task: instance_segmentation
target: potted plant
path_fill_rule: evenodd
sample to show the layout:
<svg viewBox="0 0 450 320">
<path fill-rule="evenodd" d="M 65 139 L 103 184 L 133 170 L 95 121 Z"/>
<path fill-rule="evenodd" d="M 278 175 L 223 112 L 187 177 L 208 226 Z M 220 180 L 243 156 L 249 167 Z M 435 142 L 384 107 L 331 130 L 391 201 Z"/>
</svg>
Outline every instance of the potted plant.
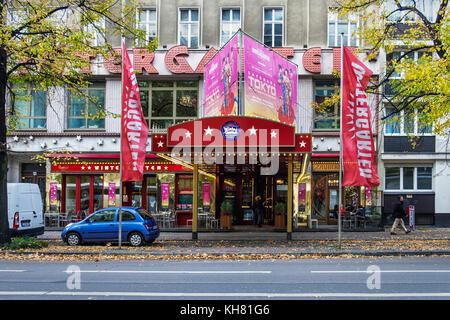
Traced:
<svg viewBox="0 0 450 320">
<path fill-rule="evenodd" d="M 286 204 L 283 202 L 277 202 L 275 205 L 274 209 L 275 217 L 275 227 L 284 228 L 285 226 L 285 220 L 286 208 Z"/>
<path fill-rule="evenodd" d="M 221 228 L 231 228 L 231 224 L 232 204 L 228 201 L 223 201 L 220 207 L 220 224 Z"/>
</svg>

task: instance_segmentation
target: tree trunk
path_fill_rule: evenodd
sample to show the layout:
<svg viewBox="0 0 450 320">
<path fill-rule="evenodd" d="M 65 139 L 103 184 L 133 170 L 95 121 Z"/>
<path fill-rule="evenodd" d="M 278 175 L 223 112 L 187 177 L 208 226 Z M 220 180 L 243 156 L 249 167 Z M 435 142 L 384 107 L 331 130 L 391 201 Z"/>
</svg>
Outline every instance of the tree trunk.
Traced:
<svg viewBox="0 0 450 320">
<path fill-rule="evenodd" d="M 6 138 L 7 140 L 6 131 L 6 96 L 7 74 L 6 64 L 7 60 L 6 52 L 3 47 L 0 47 L 0 245 L 10 242 L 9 226 L 8 221 L 7 187 L 7 149 Z"/>
</svg>

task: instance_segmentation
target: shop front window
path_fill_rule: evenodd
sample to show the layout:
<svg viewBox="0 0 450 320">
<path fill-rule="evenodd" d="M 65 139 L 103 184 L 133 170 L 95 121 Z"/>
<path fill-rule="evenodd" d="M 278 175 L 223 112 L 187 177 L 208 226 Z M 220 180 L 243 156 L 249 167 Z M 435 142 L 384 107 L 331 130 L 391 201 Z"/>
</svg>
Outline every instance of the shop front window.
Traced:
<svg viewBox="0 0 450 320">
<path fill-rule="evenodd" d="M 76 211 L 76 203 L 77 199 L 76 194 L 76 176 L 67 176 L 66 179 L 65 184 L 66 182 L 65 191 L 65 206 L 66 212 L 71 212 L 75 213 Z"/>
<path fill-rule="evenodd" d="M 99 209 L 103 208 L 103 203 L 102 199 L 103 191 L 103 176 L 99 175 L 64 175 L 63 180 L 63 184 L 66 191 L 63 193 L 65 206 L 61 209 L 68 213 L 76 214 L 79 218 L 83 218 L 89 214 Z"/>
<path fill-rule="evenodd" d="M 147 195 L 147 209 L 149 213 L 153 214 L 158 212 L 157 199 L 157 179 L 156 175 L 151 175 L 153 176 L 147 176 L 146 178 L 147 192 L 146 197 Z"/>
</svg>

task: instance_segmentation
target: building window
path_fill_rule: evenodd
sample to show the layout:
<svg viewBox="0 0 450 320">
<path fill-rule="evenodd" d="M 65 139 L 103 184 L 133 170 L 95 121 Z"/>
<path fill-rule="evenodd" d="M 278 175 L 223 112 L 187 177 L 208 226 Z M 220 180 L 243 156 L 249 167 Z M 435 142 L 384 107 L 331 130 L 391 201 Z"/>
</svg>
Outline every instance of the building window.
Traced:
<svg viewBox="0 0 450 320">
<path fill-rule="evenodd" d="M 234 8 L 231 9 L 227 8 L 223 8 L 221 11 L 221 20 L 220 41 L 220 45 L 223 46 L 231 37 L 235 33 L 240 29 L 241 25 L 240 8 Z"/>
<path fill-rule="evenodd" d="M 283 46 L 283 26 L 284 22 L 283 9 L 281 8 L 264 8 L 264 14 L 263 18 L 264 22 L 263 27 L 263 40 L 264 44 L 270 47 L 279 47 Z"/>
<path fill-rule="evenodd" d="M 384 4 L 384 14 L 387 21 L 392 22 L 413 22 L 419 20 L 419 17 L 415 13 L 405 10 L 399 12 L 398 7 L 394 0 L 387 0 Z M 440 1 L 434 0 L 399 0 L 400 6 L 406 6 L 415 7 L 419 11 L 426 17 L 428 21 L 433 22 L 435 21 L 439 7 Z"/>
<path fill-rule="evenodd" d="M 359 45 L 358 37 L 356 33 L 358 26 L 358 20 L 356 16 L 349 16 L 344 18 L 340 17 L 337 13 L 329 11 L 328 16 L 328 47 L 337 47 L 341 46 L 341 33 L 343 33 L 343 41 L 345 46 L 350 46 L 355 47 Z"/>
<path fill-rule="evenodd" d="M 84 94 L 70 92 L 68 100 L 68 129 L 104 129 L 105 127 L 104 111 L 105 107 L 105 83 L 96 83 L 89 85 L 88 89 L 82 89 Z"/>
<path fill-rule="evenodd" d="M 147 43 L 155 39 L 157 36 L 157 16 L 156 9 L 148 8 L 139 8 L 137 14 L 138 29 L 145 31 L 145 39 Z M 139 43 L 140 46 L 144 46 L 146 43 Z"/>
<path fill-rule="evenodd" d="M 151 129 L 166 129 L 174 124 L 198 118 L 198 81 L 192 81 L 186 80 L 184 81 L 165 81 L 139 82 L 139 87 L 142 107 L 144 115 Z"/>
<path fill-rule="evenodd" d="M 24 89 L 16 91 L 15 104 L 15 110 L 18 121 L 17 124 L 17 129 L 45 129 L 47 124 L 46 115 L 47 95 L 45 91 L 40 90 L 30 87 L 28 89 Z"/>
<path fill-rule="evenodd" d="M 314 129 L 319 130 L 334 130 L 339 129 L 340 123 L 340 116 L 339 103 L 331 106 L 315 108 L 314 111 Z M 315 83 L 315 103 L 319 104 L 323 102 L 326 98 L 332 96 L 335 92 L 337 88 L 335 81 L 331 80 L 316 80 Z"/>
<path fill-rule="evenodd" d="M 99 18 L 96 22 L 86 23 L 85 27 L 84 28 L 84 33 L 86 34 L 86 38 L 91 46 L 97 47 L 105 45 L 106 37 L 105 30 L 106 32 L 105 18 Z"/>
<path fill-rule="evenodd" d="M 424 118 L 425 115 L 420 109 L 416 109 L 412 112 L 403 110 L 398 113 L 395 113 L 395 108 L 387 106 L 385 109 L 385 115 L 388 116 L 385 121 L 385 134 L 390 135 L 417 135 L 432 134 L 432 126 L 425 123 Z"/>
<path fill-rule="evenodd" d="M 409 166 L 407 167 L 385 167 L 385 190 L 407 191 L 418 190 L 432 190 L 432 166 L 424 167 Z"/>
<path fill-rule="evenodd" d="M 187 46 L 189 48 L 197 48 L 199 45 L 199 9 L 180 9 L 179 12 L 179 20 L 178 18 L 179 24 L 178 28 L 179 36 L 179 44 Z"/>
</svg>

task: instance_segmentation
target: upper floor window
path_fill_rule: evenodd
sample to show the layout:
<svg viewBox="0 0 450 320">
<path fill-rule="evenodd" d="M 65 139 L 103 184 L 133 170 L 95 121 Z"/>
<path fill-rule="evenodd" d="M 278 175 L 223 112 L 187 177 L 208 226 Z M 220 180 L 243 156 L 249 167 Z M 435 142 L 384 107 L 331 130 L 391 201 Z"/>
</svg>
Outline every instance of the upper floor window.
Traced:
<svg viewBox="0 0 450 320">
<path fill-rule="evenodd" d="M 415 135 L 432 134 L 432 127 L 424 122 L 424 114 L 421 110 L 415 109 L 412 112 L 403 110 L 398 113 L 395 113 L 395 109 L 392 107 L 385 107 L 385 115 L 390 117 L 386 118 L 385 127 L 385 133 L 391 135 L 396 135 L 394 134 L 403 135 Z"/>
<path fill-rule="evenodd" d="M 432 166 L 425 166 L 417 167 L 413 166 L 405 167 L 385 167 L 385 190 L 432 190 Z"/>
<path fill-rule="evenodd" d="M 106 31 L 105 18 L 100 18 L 99 20 L 92 23 L 88 23 L 84 28 L 84 32 L 88 35 L 89 42 L 92 46 L 96 47 L 105 45 L 106 40 L 106 36 L 105 31 Z"/>
<path fill-rule="evenodd" d="M 339 17 L 338 13 L 330 11 L 328 14 L 328 47 L 337 47 L 341 46 L 341 34 L 343 34 L 343 38 L 344 46 L 350 46 L 354 47 L 359 45 L 358 37 L 356 33 L 358 26 L 358 20 L 356 16 L 349 16 L 344 18 Z"/>
<path fill-rule="evenodd" d="M 18 90 L 16 93 L 15 102 L 15 110 L 18 120 L 17 129 L 45 129 L 47 122 L 46 117 L 47 95 L 45 91 L 39 90 L 32 87 L 27 88 L 29 89 Z"/>
<path fill-rule="evenodd" d="M 220 41 L 220 45 L 223 46 L 231 37 L 235 33 L 239 30 L 241 26 L 241 22 L 240 9 L 238 8 L 223 8 L 221 11 L 221 20 Z"/>
<path fill-rule="evenodd" d="M 156 9 L 152 8 L 139 8 L 137 14 L 137 19 L 138 27 L 139 29 L 144 31 L 145 33 L 145 38 L 146 42 L 149 42 L 153 40 L 157 37 L 157 16 Z M 141 45 L 145 45 L 143 44 L 138 44 Z"/>
<path fill-rule="evenodd" d="M 166 129 L 174 124 L 194 119 L 198 117 L 198 81 L 185 80 L 183 81 L 163 81 L 139 82 L 140 95 L 143 112 L 150 129 Z"/>
<path fill-rule="evenodd" d="M 178 30 L 179 44 L 187 46 L 189 48 L 197 48 L 199 45 L 199 9 L 179 9 L 179 17 L 178 22 L 179 20 Z"/>
<path fill-rule="evenodd" d="M 104 115 L 105 105 L 105 82 L 101 83 L 93 83 L 86 89 L 80 89 L 86 94 L 81 94 L 70 92 L 68 99 L 68 129 L 105 129 L 105 123 Z"/>
<path fill-rule="evenodd" d="M 384 12 L 387 21 L 392 22 L 413 22 L 418 20 L 419 16 L 412 10 L 404 9 L 406 10 L 401 10 L 396 3 L 396 0 L 387 0 L 384 4 Z M 435 21 L 439 7 L 440 1 L 434 0 L 397 0 L 401 7 L 408 8 L 408 7 L 417 9 L 419 11 L 426 17 L 428 21 L 433 22 Z"/>
<path fill-rule="evenodd" d="M 340 123 L 340 114 L 339 103 L 331 106 L 316 108 L 314 110 L 314 129 L 334 130 L 339 129 Z M 335 81 L 331 80 L 315 80 L 315 86 L 314 90 L 315 94 L 315 103 L 321 103 L 326 99 L 324 98 L 330 97 L 335 93 L 337 89 Z"/>
<path fill-rule="evenodd" d="M 283 8 L 264 8 L 263 25 L 263 40 L 264 44 L 270 47 L 279 47 L 283 46 L 283 41 L 284 19 Z"/>
</svg>

